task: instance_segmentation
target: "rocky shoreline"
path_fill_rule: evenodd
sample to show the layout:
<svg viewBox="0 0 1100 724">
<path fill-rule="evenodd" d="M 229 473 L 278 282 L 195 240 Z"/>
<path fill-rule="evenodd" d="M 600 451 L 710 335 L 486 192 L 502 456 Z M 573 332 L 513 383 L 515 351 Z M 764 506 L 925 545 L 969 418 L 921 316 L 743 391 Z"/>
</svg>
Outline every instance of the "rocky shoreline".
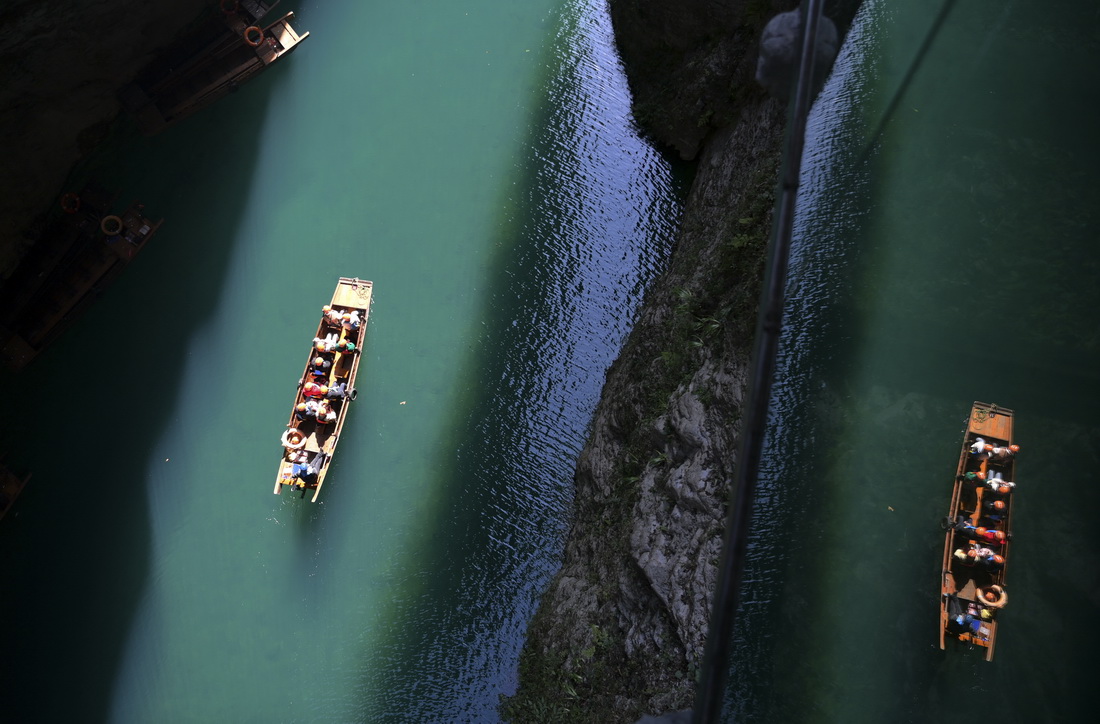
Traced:
<svg viewBox="0 0 1100 724">
<path fill-rule="evenodd" d="M 612 367 L 576 471 L 575 510 L 561 568 L 530 627 L 521 662 L 521 689 L 502 709 L 513 721 L 634 721 L 642 714 L 690 707 L 701 659 L 732 474 L 785 117 L 782 104 L 766 95 L 752 80 L 760 29 L 774 13 L 789 9 L 793 2 L 735 0 L 721 5 L 701 0 L 609 0 L 613 24 L 633 95 L 636 122 L 655 142 L 696 163 L 697 170 L 668 272 L 654 285 L 618 360 Z M 35 219 L 55 203 L 74 165 L 110 132 L 120 110 L 116 94 L 144 65 L 213 5 L 209 0 L 104 0 L 79 4 L 11 0 L 0 14 L 0 100 L 8 192 L 0 196 L 0 279 L 9 276 L 30 243 Z"/>
<path fill-rule="evenodd" d="M 692 707 L 697 670 L 701 665 L 739 438 L 741 416 L 786 120 L 784 104 L 766 95 L 753 79 L 761 29 L 774 14 L 792 9 L 791 2 L 733 2 L 719 5 L 701 0 L 609 0 L 616 37 L 633 95 L 635 122 L 657 143 L 698 164 L 668 271 L 651 287 L 632 331 L 610 371 L 576 470 L 574 514 L 561 568 L 540 603 L 521 656 L 519 691 L 501 705 L 504 718 L 516 722 L 634 722 L 641 716 Z M 833 2 L 826 12 L 846 29 L 859 2 Z"/>
</svg>

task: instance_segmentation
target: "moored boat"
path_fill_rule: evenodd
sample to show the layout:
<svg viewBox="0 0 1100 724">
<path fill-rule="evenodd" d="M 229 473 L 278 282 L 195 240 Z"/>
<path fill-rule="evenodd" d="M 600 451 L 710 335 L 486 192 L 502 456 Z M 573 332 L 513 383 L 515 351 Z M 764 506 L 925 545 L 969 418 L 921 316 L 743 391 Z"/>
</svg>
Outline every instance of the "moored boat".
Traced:
<svg viewBox="0 0 1100 724">
<path fill-rule="evenodd" d="M 951 639 L 983 649 L 986 661 L 992 660 L 1001 616 L 1008 597 L 1005 581 L 1011 543 L 1011 515 L 1015 493 L 1015 459 L 1019 448 L 1013 440 L 1014 414 L 1012 410 L 977 401 L 972 405 L 957 466 L 950 507 L 942 525 L 946 532 L 943 553 L 940 604 L 940 648 L 944 650 Z"/>
<path fill-rule="evenodd" d="M 359 367 L 373 289 L 372 281 L 341 277 L 330 303 L 324 307 L 315 337 L 311 343 L 285 432 L 281 439 L 283 451 L 273 492 L 278 495 L 285 485 L 301 492 L 302 498 L 312 489 L 312 502 L 316 502 L 342 432 L 350 404 L 356 397 L 355 381 Z"/>
<path fill-rule="evenodd" d="M 22 369 L 59 336 L 95 301 L 138 255 L 164 222 L 145 217 L 143 205 L 136 201 L 119 214 L 108 214 L 111 197 L 93 185 L 79 193 L 66 193 L 61 200 L 61 213 L 55 216 L 32 251 L 22 260 L 16 272 L 0 292 L 0 359 L 16 370 Z"/>
<path fill-rule="evenodd" d="M 220 3 L 220 12 L 214 12 L 191 33 L 140 72 L 135 80 L 121 91 L 120 100 L 133 115 L 141 132 L 149 136 L 157 133 L 237 90 L 240 86 L 292 52 L 309 36 L 308 32 L 300 33 L 293 27 L 294 13 L 290 11 L 271 24 L 261 21 L 275 4 L 251 0 L 226 0 Z"/>
</svg>

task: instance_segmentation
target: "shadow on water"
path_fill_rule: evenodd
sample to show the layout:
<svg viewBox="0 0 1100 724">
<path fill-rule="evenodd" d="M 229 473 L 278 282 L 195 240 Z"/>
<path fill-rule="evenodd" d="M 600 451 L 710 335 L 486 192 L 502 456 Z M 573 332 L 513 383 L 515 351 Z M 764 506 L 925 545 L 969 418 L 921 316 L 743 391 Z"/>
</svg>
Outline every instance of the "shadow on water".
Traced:
<svg viewBox="0 0 1100 724">
<path fill-rule="evenodd" d="M 157 457 L 156 446 L 173 419 L 192 339 L 218 308 L 226 264 L 240 221 L 241 196 L 246 195 L 259 151 L 257 130 L 263 126 L 275 73 L 262 75 L 239 94 L 249 100 L 230 97 L 150 140 L 123 133 L 74 172 L 74 177 L 93 176 L 122 191 L 118 203 L 127 203 L 132 186 L 151 215 L 166 222 L 137 261 L 95 305 L 18 377 L 6 371 L 0 381 L 0 393 L 6 399 L 31 403 L 0 421 L 5 440 L 16 443 L 12 464 L 31 469 L 35 476 L 0 531 L 4 581 L 0 605 L 5 721 L 107 721 L 116 683 L 151 574 L 150 463 Z"/>
<path fill-rule="evenodd" d="M 981 717 L 1018 721 L 1061 721 L 1089 711 L 1087 673 L 1096 637 L 1090 626 L 1063 625 L 1057 611 L 1073 599 L 1076 621 L 1087 621 L 1097 609 L 1096 577 L 1080 575 L 1097 556 L 1071 542 L 1097 496 L 1095 487 L 1075 484 L 1100 455 L 1091 407 L 1098 394 L 1092 315 L 1098 301 L 1096 285 L 1073 283 L 1096 275 L 1095 214 L 1079 201 L 1097 195 L 1095 134 L 1068 132 L 1081 116 L 1058 111 L 1080 103 L 1080 87 L 1036 101 L 1007 62 L 1037 68 L 1036 58 L 1058 58 L 1055 53 L 1027 53 L 1022 42 L 1064 37 L 1066 17 L 1055 12 L 1004 8 L 998 33 L 989 33 L 988 17 L 964 7 L 945 29 L 955 44 L 933 48 L 941 66 L 915 76 L 914 91 L 899 107 L 913 109 L 892 119 L 868 168 L 852 167 L 852 150 L 864 129 L 849 119 L 836 123 L 847 136 L 823 160 L 835 176 L 818 197 L 809 240 L 813 261 L 791 275 L 797 288 L 783 344 L 790 355 L 774 409 L 780 427 L 769 440 L 770 476 L 783 485 L 770 493 L 777 518 L 759 532 L 797 531 L 779 558 L 759 551 L 745 578 L 760 591 L 742 619 L 728 707 L 738 721 L 927 721 Z M 943 515 L 968 404 L 978 398 L 1015 408 L 1018 440 L 1026 441 L 1010 583 L 1014 597 L 991 664 L 976 651 L 939 649 L 936 641 L 939 568 L 944 538 L 934 523 Z M 954 53 L 967 60 L 970 77 L 943 61 Z M 980 61 L 971 62 L 974 37 L 986 38 Z M 1087 64 L 1050 61 L 1053 68 L 1085 71 Z M 1025 108 L 1020 114 L 998 113 L 1003 104 Z M 1088 47 L 1060 40 L 1059 48 Z M 952 99 L 939 110 L 932 99 Z"/>
<path fill-rule="evenodd" d="M 607 367 L 616 355 L 637 302 L 663 262 L 672 241 L 652 221 L 663 213 L 657 208 L 635 209 L 630 218 L 616 219 L 611 232 L 631 251 L 593 237 L 583 204 L 555 206 L 554 198 L 572 193 L 602 193 L 574 164 L 565 135 L 578 132 L 570 103 L 583 96 L 574 68 L 546 84 L 560 83 L 536 110 L 530 126 L 526 166 L 498 204 L 506 212 L 493 246 L 502 250 L 492 261 L 482 331 L 457 378 L 479 381 L 461 392 L 445 428 L 453 433 L 441 442 L 433 468 L 444 472 L 435 487 L 443 491 L 429 519 L 417 520 L 423 535 L 404 551 L 401 566 L 419 584 L 386 612 L 387 632 L 363 657 L 384 658 L 384 666 L 367 661 L 360 712 L 369 721 L 494 721 L 499 695 L 514 693 L 514 669 L 529 618 L 557 566 L 558 551 L 563 546 L 572 494 L 572 475 Z M 680 198 L 691 179 L 681 166 L 670 195 Z M 592 301 L 590 288 L 604 285 L 607 296 Z M 635 260 L 636 248 L 652 252 Z M 591 324 L 577 335 L 577 325 Z M 595 202 L 602 213 L 614 213 Z M 598 369 L 576 367 L 583 362 Z"/>
</svg>

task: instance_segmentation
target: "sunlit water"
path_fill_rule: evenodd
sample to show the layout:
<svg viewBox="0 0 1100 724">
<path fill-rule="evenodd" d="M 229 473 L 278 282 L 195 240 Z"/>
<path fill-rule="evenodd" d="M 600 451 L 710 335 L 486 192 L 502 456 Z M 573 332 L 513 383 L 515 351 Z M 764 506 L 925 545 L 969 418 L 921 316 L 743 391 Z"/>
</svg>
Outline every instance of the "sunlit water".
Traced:
<svg viewBox="0 0 1100 724">
<path fill-rule="evenodd" d="M 951 3 L 937 26 L 939 7 L 872 0 L 864 6 L 811 117 L 786 325 L 752 559 L 748 571 L 727 709 L 732 720 L 830 722 L 942 721 L 1051 722 L 1090 718 L 1100 592 L 1097 548 L 1088 542 L 1095 528 L 1100 431 L 1093 413 L 1100 391 L 1097 369 L 1097 252 L 1100 146 L 1092 129 L 1099 97 L 1090 58 L 1097 52 L 1096 11 L 1089 3 Z M 938 649 L 938 588 L 943 535 L 936 523 L 946 513 L 969 402 L 977 398 L 1016 409 L 1020 456 L 1013 553 L 1007 574 L 1010 599 L 991 664 L 975 651 Z"/>
<path fill-rule="evenodd" d="M 600 2 L 475 0 L 469 3 L 282 3 L 312 35 L 295 54 L 227 99 L 153 139 L 120 139 L 82 169 L 167 219 L 164 228 L 119 283 L 19 380 L 4 378 L 5 395 L 35 402 L 2 422 L 17 465 L 33 469 L 35 479 L 1 529 L 5 721 L 226 722 L 387 721 L 495 721 L 498 696 L 511 692 L 525 626 L 557 562 L 571 496 L 572 472 L 604 374 L 671 242 L 682 187 L 666 161 L 637 136 L 629 120 L 629 98 Z M 373 279 L 376 289 L 355 403 L 319 503 L 271 494 L 281 433 L 316 319 L 340 275 Z"/>
</svg>

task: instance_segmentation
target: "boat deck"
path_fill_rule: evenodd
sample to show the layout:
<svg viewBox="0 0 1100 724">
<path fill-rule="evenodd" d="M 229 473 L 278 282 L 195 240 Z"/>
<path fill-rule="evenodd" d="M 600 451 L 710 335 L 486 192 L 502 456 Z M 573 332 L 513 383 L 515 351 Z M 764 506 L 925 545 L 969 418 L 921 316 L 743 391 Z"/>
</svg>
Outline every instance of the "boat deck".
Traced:
<svg viewBox="0 0 1100 724">
<path fill-rule="evenodd" d="M 372 298 L 373 283 L 355 278 L 340 278 L 328 307 L 341 312 L 357 312 L 361 320 L 358 329 L 347 329 L 322 315 L 315 337 L 320 340 L 333 335 L 339 343 L 352 342 L 356 346 L 353 352 L 318 352 L 311 343 L 287 427 L 288 433 L 298 432 L 304 439 L 300 447 L 310 459 L 321 453 L 325 456 L 313 481 L 307 484 L 303 478 L 295 478 L 292 467 L 295 459 L 300 453 L 298 448 L 290 448 L 284 440 L 284 454 L 280 463 L 273 492 L 278 495 L 284 486 L 293 486 L 301 490 L 303 498 L 309 489 L 313 490 L 312 502 L 317 500 L 342 431 L 350 405 L 357 395 L 354 385 L 359 367 Z M 298 419 L 296 409 L 297 405 L 307 401 L 304 384 L 308 381 L 314 381 L 330 389 L 344 384 L 348 397 L 329 401 L 337 419 L 326 423 L 312 418 Z M 331 366 L 323 376 L 316 375 L 312 362 L 317 355 L 323 358 L 331 357 Z"/>
<path fill-rule="evenodd" d="M 974 615 L 990 606 L 982 600 L 981 591 L 991 586 L 1004 586 L 1011 543 L 1008 538 L 999 544 L 982 542 L 980 546 L 988 546 L 1004 559 L 1000 568 L 990 568 L 961 562 L 955 558 L 955 550 L 965 550 L 974 545 L 972 538 L 956 531 L 953 525 L 960 518 L 973 526 L 1010 533 L 1011 527 L 1012 494 L 997 493 L 983 481 L 986 477 L 999 472 L 1005 481 L 1014 482 L 1015 466 L 1013 457 L 1000 461 L 993 461 L 989 455 L 974 454 L 970 448 L 979 438 L 996 447 L 1006 447 L 1013 444 L 1014 411 L 986 403 L 975 402 L 971 409 L 957 467 L 951 502 L 944 523 L 946 530 L 943 557 L 941 587 L 940 648 L 945 649 L 947 638 L 953 638 L 965 644 L 984 648 L 986 661 L 992 660 L 1001 610 L 994 609 L 994 620 L 981 622 L 977 633 L 952 629 L 952 621 L 960 612 Z M 986 511 L 986 501 L 1003 500 L 1007 505 L 1002 510 Z M 981 481 L 968 481 L 967 473 L 981 475 Z"/>
</svg>

